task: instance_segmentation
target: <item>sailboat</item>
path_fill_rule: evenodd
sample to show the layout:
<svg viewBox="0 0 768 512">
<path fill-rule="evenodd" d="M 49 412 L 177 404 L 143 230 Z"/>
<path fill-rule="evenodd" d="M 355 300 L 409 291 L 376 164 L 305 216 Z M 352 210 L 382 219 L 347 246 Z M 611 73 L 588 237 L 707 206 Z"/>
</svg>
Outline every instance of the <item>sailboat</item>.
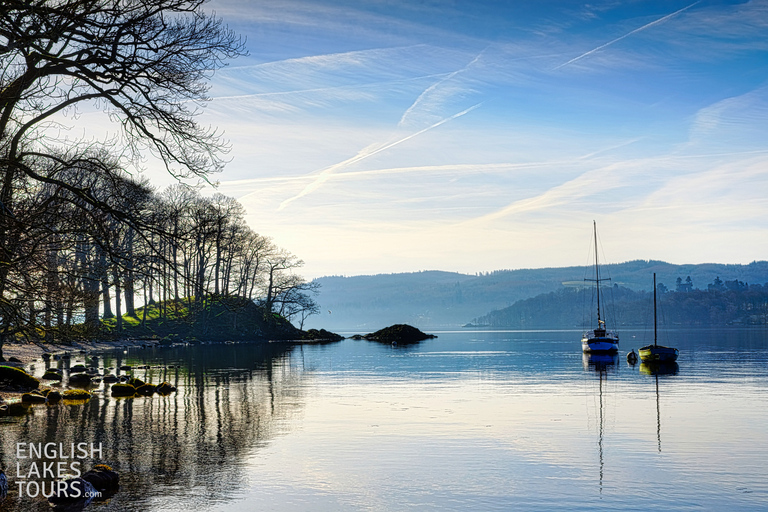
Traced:
<svg viewBox="0 0 768 512">
<path fill-rule="evenodd" d="M 640 359 L 644 363 L 670 363 L 676 361 L 679 353 L 678 349 L 670 347 L 662 346 L 657 344 L 657 308 L 656 275 L 654 272 L 653 276 L 654 298 L 654 341 L 653 345 L 649 345 L 642 347 L 638 350 Z"/>
<path fill-rule="evenodd" d="M 584 333 L 582 339 L 582 346 L 583 352 L 590 353 L 614 353 L 618 352 L 619 344 L 619 338 L 618 333 L 606 329 L 605 320 L 601 317 L 600 300 L 600 285 L 601 281 L 608 281 L 611 279 L 603 279 L 600 277 L 596 224 L 593 220 L 594 237 L 595 243 L 595 279 L 585 279 L 585 281 L 595 281 L 597 300 L 597 327 Z"/>
</svg>

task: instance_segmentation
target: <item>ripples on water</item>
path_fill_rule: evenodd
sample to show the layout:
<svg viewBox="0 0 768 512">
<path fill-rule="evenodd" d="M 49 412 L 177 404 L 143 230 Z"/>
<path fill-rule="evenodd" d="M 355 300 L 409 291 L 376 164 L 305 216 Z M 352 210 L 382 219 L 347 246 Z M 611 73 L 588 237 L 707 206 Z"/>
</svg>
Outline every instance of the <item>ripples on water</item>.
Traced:
<svg viewBox="0 0 768 512">
<path fill-rule="evenodd" d="M 135 376 L 157 383 L 167 379 L 180 389 L 168 397 L 113 399 L 101 390 L 87 404 L 32 407 L 31 413 L 1 425 L 0 462 L 14 481 L 15 442 L 102 442 L 105 461 L 121 473 L 122 488 L 110 501 L 91 505 L 87 510 L 145 511 L 200 510 L 350 511 L 433 510 L 752 510 L 768 507 L 768 391 L 768 345 L 765 331 L 670 331 L 664 341 L 681 349 L 678 369 L 657 375 L 627 365 L 622 357 L 594 360 L 581 356 L 578 332 L 446 332 L 417 346 L 395 347 L 350 339 L 333 345 L 226 345 L 119 351 L 107 355 L 106 365 L 182 366 L 135 371 Z M 2 510 L 50 510 L 39 500 L 20 500 L 13 494 L 2 504 Z M 646 333 L 624 332 L 621 352 L 644 345 Z"/>
</svg>

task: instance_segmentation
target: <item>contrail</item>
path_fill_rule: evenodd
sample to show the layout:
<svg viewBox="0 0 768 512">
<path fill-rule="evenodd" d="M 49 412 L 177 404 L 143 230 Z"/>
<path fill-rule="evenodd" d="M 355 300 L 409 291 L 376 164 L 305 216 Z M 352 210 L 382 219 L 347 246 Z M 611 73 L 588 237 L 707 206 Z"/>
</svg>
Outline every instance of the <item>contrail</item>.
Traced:
<svg viewBox="0 0 768 512">
<path fill-rule="evenodd" d="M 402 126 L 409 115 L 422 101 L 428 94 L 447 81 L 450 80 L 459 74 L 467 70 L 471 66 L 477 62 L 486 50 L 483 50 L 471 61 L 462 68 L 452 72 L 440 80 L 431 85 L 420 94 L 414 102 L 404 113 L 399 121 L 398 126 Z"/>
<path fill-rule="evenodd" d="M 423 129 L 390 143 L 373 150 L 368 150 L 371 146 L 361 151 L 356 155 L 346 160 L 328 167 L 320 172 L 314 182 L 308 185 L 297 195 L 283 201 L 279 206 L 278 211 L 284 209 L 287 205 L 296 200 L 307 195 L 317 189 L 333 175 L 335 171 L 348 165 L 359 162 L 374 155 L 398 145 L 439 126 L 447 122 L 467 114 L 481 105 L 481 102 L 458 113 L 443 119 Z"/>
<path fill-rule="evenodd" d="M 607 47 L 634 34 L 661 23 L 687 10 L 700 3 L 703 0 L 699 0 L 681 9 L 652 22 L 633 30 L 626 34 L 582 54 L 558 66 L 552 69 L 556 70 L 571 64 Z"/>
</svg>

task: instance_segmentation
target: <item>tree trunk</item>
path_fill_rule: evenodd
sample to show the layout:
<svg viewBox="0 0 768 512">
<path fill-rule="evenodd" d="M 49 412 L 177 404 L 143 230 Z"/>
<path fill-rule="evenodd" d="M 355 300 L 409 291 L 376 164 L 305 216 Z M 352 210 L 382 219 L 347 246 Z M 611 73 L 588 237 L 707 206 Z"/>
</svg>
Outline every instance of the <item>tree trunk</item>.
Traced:
<svg viewBox="0 0 768 512">
<path fill-rule="evenodd" d="M 118 333 L 122 331 L 123 327 L 123 321 L 121 307 L 121 292 L 120 273 L 118 269 L 115 269 L 113 273 L 114 276 L 116 293 L 115 292 L 116 304 L 116 328 Z"/>
<path fill-rule="evenodd" d="M 103 250 L 99 247 L 99 261 L 98 270 L 101 276 L 101 280 L 103 299 L 103 317 L 101 318 L 108 319 L 114 317 L 111 306 L 111 301 L 109 289 L 109 281 L 107 264 L 106 260 L 106 256 Z"/>
</svg>

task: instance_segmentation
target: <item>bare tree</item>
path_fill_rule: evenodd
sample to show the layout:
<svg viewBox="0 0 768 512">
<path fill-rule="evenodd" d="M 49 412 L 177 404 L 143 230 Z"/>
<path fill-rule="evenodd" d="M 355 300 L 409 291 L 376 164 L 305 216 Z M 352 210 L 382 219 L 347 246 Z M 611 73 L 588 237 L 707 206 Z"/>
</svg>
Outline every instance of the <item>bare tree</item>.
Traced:
<svg viewBox="0 0 768 512">
<path fill-rule="evenodd" d="M 88 165 L 110 177 L 113 164 L 103 160 L 99 146 L 112 150 L 117 146 L 124 166 L 138 161 L 139 156 L 148 152 L 158 157 L 175 177 L 204 178 L 222 168 L 227 147 L 213 130 L 199 126 L 194 118 L 206 98 L 209 75 L 228 59 L 244 52 L 241 40 L 218 19 L 203 12 L 201 0 L 3 0 L 0 4 L 0 263 L 0 351 L 5 338 L 12 333 L 24 307 L 15 287 L 25 281 L 31 286 L 32 275 L 19 266 L 28 254 L 16 234 L 30 228 L 20 184 L 30 180 L 68 190 L 71 204 L 86 204 L 120 222 L 151 230 L 142 218 L 95 195 L 88 185 L 73 179 L 65 170 Z M 94 139 L 56 142 L 50 124 L 83 104 L 100 109 L 119 129 L 119 139 L 97 143 Z"/>
</svg>

